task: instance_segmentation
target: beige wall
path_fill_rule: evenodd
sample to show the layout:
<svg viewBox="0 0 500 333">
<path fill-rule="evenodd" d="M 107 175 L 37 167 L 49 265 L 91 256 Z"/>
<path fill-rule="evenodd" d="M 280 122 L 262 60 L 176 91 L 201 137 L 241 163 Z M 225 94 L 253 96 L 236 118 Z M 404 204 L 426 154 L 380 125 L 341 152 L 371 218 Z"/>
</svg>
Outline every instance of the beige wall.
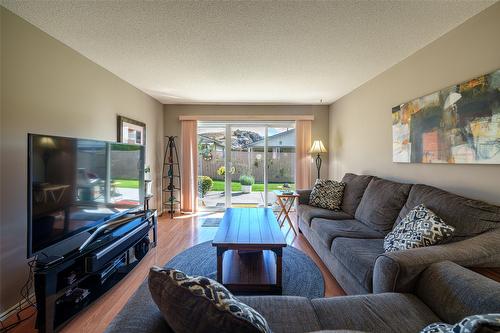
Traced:
<svg viewBox="0 0 500 333">
<path fill-rule="evenodd" d="M 0 245 L 0 278 L 1 284 L 0 313 L 19 301 L 19 290 L 27 278 L 26 251 L 26 194 L 27 132 L 107 140 L 116 140 L 116 116 L 120 114 L 147 123 L 147 164 L 151 164 L 153 174 L 158 174 L 162 155 L 161 139 L 163 134 L 163 105 L 66 46 L 1 7 L 1 15 L 1 196 Z"/>
<path fill-rule="evenodd" d="M 164 131 L 165 135 L 175 135 L 180 136 L 180 125 L 179 116 L 182 115 L 314 115 L 314 120 L 312 123 L 312 140 L 321 139 L 328 149 L 328 140 L 329 135 L 328 120 L 329 117 L 328 106 L 311 106 L 289 105 L 164 105 Z M 326 178 L 328 174 L 328 156 L 324 155 L 321 171 L 321 176 Z M 311 164 L 311 180 L 315 180 L 317 172 L 315 165 Z"/>
<path fill-rule="evenodd" d="M 372 174 L 406 182 L 419 182 L 437 186 L 456 193 L 500 204 L 500 165 L 456 165 L 402 164 L 392 163 L 392 143 L 391 110 L 393 106 L 488 72 L 500 68 L 500 45 L 499 41 L 500 23 L 500 3 L 497 3 L 398 64 L 334 103 L 330 108 L 330 158 L 329 175 L 333 178 L 340 178 L 346 172 Z"/>
</svg>

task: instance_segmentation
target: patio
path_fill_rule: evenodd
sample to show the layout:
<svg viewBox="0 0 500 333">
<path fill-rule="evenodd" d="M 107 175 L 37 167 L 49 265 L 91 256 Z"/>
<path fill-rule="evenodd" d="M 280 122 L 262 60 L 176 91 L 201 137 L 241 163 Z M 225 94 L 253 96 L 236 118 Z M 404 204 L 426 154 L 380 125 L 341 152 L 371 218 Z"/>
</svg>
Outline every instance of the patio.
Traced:
<svg viewBox="0 0 500 333">
<path fill-rule="evenodd" d="M 240 191 L 234 191 L 231 195 L 231 200 L 232 206 L 241 207 L 264 207 L 265 205 L 264 192 L 256 192 L 244 193 Z M 203 203 L 203 207 L 206 209 L 224 209 L 225 205 L 225 196 L 224 192 L 218 191 L 209 191 L 204 198 L 200 199 Z M 273 207 L 276 200 L 276 195 L 272 191 L 268 192 L 268 197 L 269 203 L 273 203 Z"/>
</svg>

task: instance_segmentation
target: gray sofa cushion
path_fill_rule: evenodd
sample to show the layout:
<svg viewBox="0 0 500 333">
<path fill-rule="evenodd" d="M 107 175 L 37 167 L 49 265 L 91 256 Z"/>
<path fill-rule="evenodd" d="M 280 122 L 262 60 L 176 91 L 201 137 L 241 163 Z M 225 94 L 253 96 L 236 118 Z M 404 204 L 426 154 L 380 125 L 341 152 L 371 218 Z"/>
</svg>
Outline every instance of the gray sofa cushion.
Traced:
<svg viewBox="0 0 500 333">
<path fill-rule="evenodd" d="M 141 333 L 174 333 L 174 331 L 169 327 L 158 308 L 152 299 L 148 288 L 147 279 L 138 289 L 106 329 L 105 333 L 124 333 L 128 332 Z"/>
<path fill-rule="evenodd" d="M 341 181 L 346 184 L 345 186 L 343 199 L 341 209 L 345 212 L 353 216 L 354 216 L 357 208 L 362 198 L 365 191 L 373 176 L 363 175 L 358 175 L 350 173 L 346 173 Z"/>
<path fill-rule="evenodd" d="M 310 203 L 309 202 L 310 193 L 313 191 L 310 189 L 297 189 L 296 192 L 299 195 L 298 200 L 299 205 L 306 204 Z"/>
<path fill-rule="evenodd" d="M 479 201 L 459 196 L 434 187 L 420 184 L 416 184 L 412 188 L 409 194 L 408 199 L 404 206 L 399 213 L 397 223 L 406 216 L 411 209 L 420 204 L 423 204 L 444 220 L 448 224 L 455 227 L 454 238 L 458 240 L 465 238 L 474 236 L 494 228 L 500 228 L 500 206 L 495 206 Z"/>
<path fill-rule="evenodd" d="M 314 218 L 311 223 L 311 228 L 327 248 L 331 248 L 333 240 L 338 237 L 353 238 L 364 238 L 368 239 L 379 238 L 383 238 L 384 234 L 373 230 L 356 220 L 332 220 L 320 218 Z"/>
<path fill-rule="evenodd" d="M 417 332 L 429 324 L 440 320 L 428 307 L 414 296 L 409 294 L 401 294 L 387 293 L 385 294 L 352 296 L 315 299 L 311 301 L 323 329 L 328 329 L 332 330 L 339 329 L 359 330 L 384 333 L 395 332 L 401 333 L 408 332 L 412 333 Z"/>
<path fill-rule="evenodd" d="M 373 281 L 372 281 L 374 264 L 378 256 L 384 252 L 383 245 L 383 239 L 364 239 L 342 238 L 336 238 L 332 243 L 331 250 L 333 254 L 345 268 L 349 270 L 351 273 L 358 281 L 362 285 L 368 290 L 372 290 Z"/>
<path fill-rule="evenodd" d="M 298 216 L 310 226 L 313 218 L 324 218 L 334 220 L 348 220 L 354 217 L 342 211 L 334 211 L 326 209 L 316 207 L 308 205 L 298 205 L 297 210 Z"/>
<path fill-rule="evenodd" d="M 500 312 L 500 283 L 448 261 L 434 264 L 428 267 L 420 276 L 417 286 L 416 293 L 420 299 L 440 317 L 444 322 L 453 323 L 460 321 L 464 317 L 476 314 L 496 313 Z"/>
<path fill-rule="evenodd" d="M 247 296 L 238 296 L 240 300 L 253 308 L 265 317 L 273 333 L 294 333 L 316 331 L 321 329 L 319 322 L 309 299 L 304 297 L 288 296 Z"/>
<path fill-rule="evenodd" d="M 412 185 L 395 182 L 374 177 L 370 182 L 355 213 L 355 218 L 368 226 L 374 230 L 387 233 L 391 230 L 398 216 L 408 197 Z"/>
</svg>

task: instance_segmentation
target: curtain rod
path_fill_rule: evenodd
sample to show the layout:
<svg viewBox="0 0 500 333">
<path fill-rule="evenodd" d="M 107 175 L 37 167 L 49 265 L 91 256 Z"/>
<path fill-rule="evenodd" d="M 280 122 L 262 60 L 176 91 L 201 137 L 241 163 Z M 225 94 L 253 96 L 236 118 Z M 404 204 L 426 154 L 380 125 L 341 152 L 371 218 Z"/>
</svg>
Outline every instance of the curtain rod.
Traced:
<svg viewBox="0 0 500 333">
<path fill-rule="evenodd" d="M 180 115 L 178 120 L 186 120 L 209 121 L 230 121 L 234 120 L 239 121 L 251 121 L 255 120 L 270 121 L 283 121 L 310 120 L 314 120 L 314 115 Z"/>
</svg>

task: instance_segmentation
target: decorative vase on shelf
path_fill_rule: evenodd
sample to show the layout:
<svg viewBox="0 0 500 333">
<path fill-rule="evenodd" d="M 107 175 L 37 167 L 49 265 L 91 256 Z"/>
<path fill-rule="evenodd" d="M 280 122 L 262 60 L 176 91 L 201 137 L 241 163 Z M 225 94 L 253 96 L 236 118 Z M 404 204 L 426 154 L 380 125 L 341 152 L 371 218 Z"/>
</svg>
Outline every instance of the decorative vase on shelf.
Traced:
<svg viewBox="0 0 500 333">
<path fill-rule="evenodd" d="M 148 181 L 145 183 L 146 189 L 146 196 L 151 196 L 152 194 L 152 181 Z"/>
<path fill-rule="evenodd" d="M 146 196 L 151 196 L 152 194 L 152 183 L 151 174 L 151 170 L 149 166 L 146 166 L 144 171 L 145 189 Z"/>
</svg>

